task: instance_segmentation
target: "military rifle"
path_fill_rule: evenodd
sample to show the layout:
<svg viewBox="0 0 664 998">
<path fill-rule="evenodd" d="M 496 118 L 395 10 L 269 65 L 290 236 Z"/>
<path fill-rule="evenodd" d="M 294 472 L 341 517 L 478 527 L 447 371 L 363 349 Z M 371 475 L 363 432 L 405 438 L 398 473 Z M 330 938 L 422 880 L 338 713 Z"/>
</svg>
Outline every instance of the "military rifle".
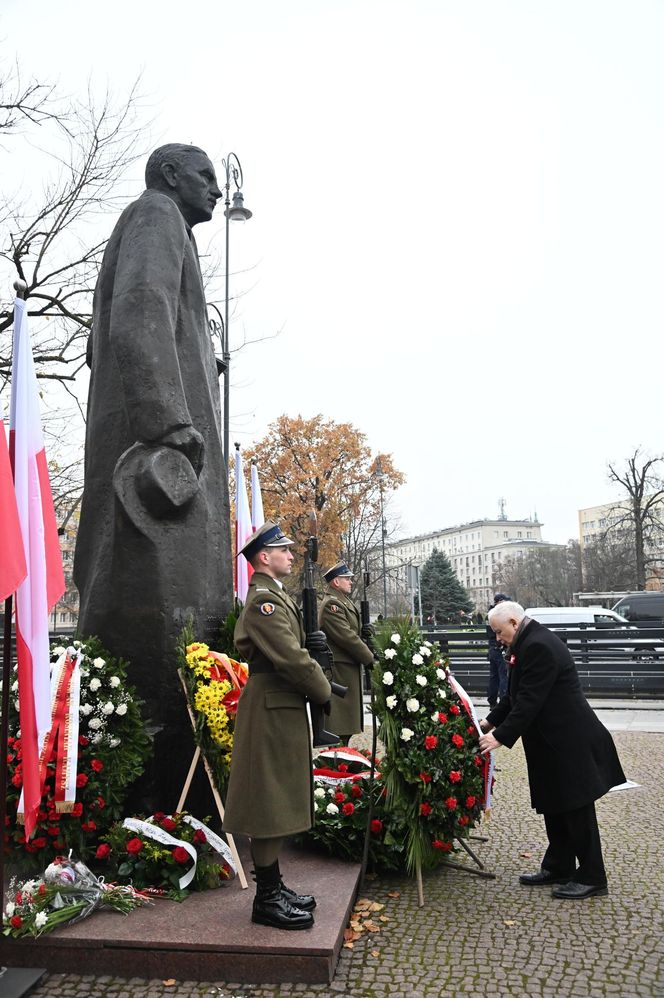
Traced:
<svg viewBox="0 0 664 998">
<path fill-rule="evenodd" d="M 310 535 L 307 541 L 305 551 L 305 583 L 302 593 L 302 606 L 305 632 L 307 637 L 306 647 L 313 659 L 318 662 L 330 683 L 333 695 L 344 697 L 348 689 L 332 680 L 332 656 L 324 634 L 319 628 L 318 619 L 317 594 L 315 580 L 315 566 L 318 556 L 317 522 L 314 511 L 310 515 Z M 329 704 L 325 706 L 313 703 L 309 701 L 314 747 L 327 747 L 341 743 L 341 737 L 325 729 L 325 714 L 329 712 Z"/>
</svg>

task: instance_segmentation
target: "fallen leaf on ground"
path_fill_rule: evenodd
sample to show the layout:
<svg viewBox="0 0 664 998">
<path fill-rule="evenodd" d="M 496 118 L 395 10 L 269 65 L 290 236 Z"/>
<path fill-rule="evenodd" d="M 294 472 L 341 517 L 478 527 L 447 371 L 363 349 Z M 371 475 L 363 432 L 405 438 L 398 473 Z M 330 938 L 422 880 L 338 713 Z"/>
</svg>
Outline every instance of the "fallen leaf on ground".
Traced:
<svg viewBox="0 0 664 998">
<path fill-rule="evenodd" d="M 370 954 L 371 956 L 376 958 L 380 956 L 380 951 L 375 949 L 373 950 L 372 950 Z"/>
<path fill-rule="evenodd" d="M 532 858 L 532 853 L 525 851 L 526 852 L 522 852 L 519 854 L 521 858 Z"/>
<path fill-rule="evenodd" d="M 354 948 L 354 944 L 352 941 L 348 941 L 343 943 L 343 948 L 353 949 Z"/>
<path fill-rule="evenodd" d="M 504 924 L 507 926 L 513 926 L 517 924 L 517 922 L 513 920 L 504 920 Z"/>
<path fill-rule="evenodd" d="M 351 920 L 349 924 L 350 929 L 356 932 L 361 932 L 363 927 L 361 923 L 357 921 Z"/>
<path fill-rule="evenodd" d="M 385 906 L 383 903 L 375 902 L 373 902 L 370 907 L 370 911 L 377 912 L 377 911 L 381 911 Z"/>
<path fill-rule="evenodd" d="M 382 923 L 388 922 L 390 921 L 389 917 L 382 915 L 380 916 L 379 917 L 379 921 L 384 922 Z"/>
<path fill-rule="evenodd" d="M 163 980 L 162 982 L 165 987 L 170 987 L 174 986 L 177 982 L 176 983 L 176 979 L 166 979 L 168 980 Z"/>
<path fill-rule="evenodd" d="M 390 891 L 392 892 L 388 892 L 388 897 L 393 898 L 399 898 L 401 895 L 399 891 Z"/>
<path fill-rule="evenodd" d="M 365 929 L 370 932 L 378 932 L 382 929 L 372 921 L 367 919 L 364 924 Z"/>
<path fill-rule="evenodd" d="M 356 911 L 362 911 L 371 909 L 372 902 L 368 899 L 361 899 L 356 902 L 354 909 Z"/>
<path fill-rule="evenodd" d="M 358 932 L 348 928 L 344 930 L 344 939 L 347 941 L 354 941 L 361 937 L 359 932 Z"/>
</svg>

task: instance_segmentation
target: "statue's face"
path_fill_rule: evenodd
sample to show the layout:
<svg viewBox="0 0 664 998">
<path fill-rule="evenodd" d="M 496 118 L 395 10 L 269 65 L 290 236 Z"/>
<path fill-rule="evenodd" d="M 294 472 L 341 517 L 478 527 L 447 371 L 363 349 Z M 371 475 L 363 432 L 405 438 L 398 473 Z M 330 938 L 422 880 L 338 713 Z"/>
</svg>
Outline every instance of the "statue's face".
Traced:
<svg viewBox="0 0 664 998">
<path fill-rule="evenodd" d="M 222 196 L 212 164 L 206 155 L 197 151 L 193 151 L 175 168 L 175 191 L 183 214 L 190 226 L 211 219 L 216 203 Z"/>
</svg>

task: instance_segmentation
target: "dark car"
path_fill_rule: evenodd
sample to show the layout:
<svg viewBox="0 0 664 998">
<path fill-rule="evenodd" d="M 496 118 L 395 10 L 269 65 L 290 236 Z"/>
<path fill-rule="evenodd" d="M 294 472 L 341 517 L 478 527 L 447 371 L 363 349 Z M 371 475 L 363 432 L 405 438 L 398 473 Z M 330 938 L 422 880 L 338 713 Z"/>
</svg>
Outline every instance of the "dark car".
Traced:
<svg viewBox="0 0 664 998">
<path fill-rule="evenodd" d="M 649 592 L 644 591 L 625 595 L 611 608 L 632 623 L 641 623 L 653 626 L 664 626 L 664 592 Z"/>
</svg>

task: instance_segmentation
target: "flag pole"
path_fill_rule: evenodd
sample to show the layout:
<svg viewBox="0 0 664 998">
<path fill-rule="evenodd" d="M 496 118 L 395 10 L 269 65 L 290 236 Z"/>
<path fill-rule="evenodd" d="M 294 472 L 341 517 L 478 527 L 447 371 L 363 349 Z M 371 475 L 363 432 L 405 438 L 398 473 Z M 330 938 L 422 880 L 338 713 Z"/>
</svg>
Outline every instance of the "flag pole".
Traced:
<svg viewBox="0 0 664 998">
<path fill-rule="evenodd" d="M 0 725 L 0 834 L 2 838 L 0 845 L 0 924 L 4 916 L 5 906 L 5 848 L 4 837 L 6 833 L 7 763 L 9 727 L 9 700 L 11 672 L 12 607 L 13 601 L 11 593 L 4 601 L 4 637 L 3 644 L 1 720 Z M 25 995 L 42 979 L 46 972 L 45 968 L 10 968 L 2 966 L 0 972 L 3 990 L 2 994 L 10 998 L 20 998 Z M 27 285 L 24 281 L 18 280 L 13 283 L 17 298 L 26 299 Z"/>
</svg>

